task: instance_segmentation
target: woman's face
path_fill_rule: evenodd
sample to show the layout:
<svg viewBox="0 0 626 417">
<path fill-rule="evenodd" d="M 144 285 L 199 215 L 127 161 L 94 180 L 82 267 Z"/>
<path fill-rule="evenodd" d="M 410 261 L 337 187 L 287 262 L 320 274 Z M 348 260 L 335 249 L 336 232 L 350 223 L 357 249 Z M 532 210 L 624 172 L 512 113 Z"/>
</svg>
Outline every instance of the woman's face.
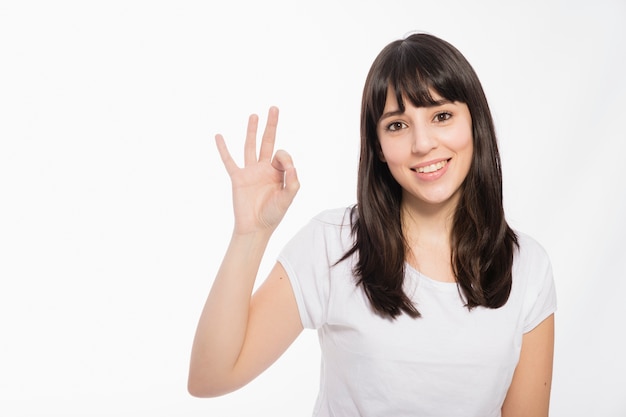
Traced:
<svg viewBox="0 0 626 417">
<path fill-rule="evenodd" d="M 428 209 L 437 206 L 454 208 L 459 201 L 461 186 L 469 171 L 472 161 L 473 148 L 471 115 L 465 103 L 447 101 L 431 90 L 431 95 L 438 102 L 435 106 L 415 107 L 408 99 L 404 99 L 405 111 L 400 113 L 394 90 L 390 88 L 388 92 L 385 107 L 377 128 L 383 158 L 395 179 L 403 189 L 403 204 L 409 204 L 419 209 Z"/>
</svg>

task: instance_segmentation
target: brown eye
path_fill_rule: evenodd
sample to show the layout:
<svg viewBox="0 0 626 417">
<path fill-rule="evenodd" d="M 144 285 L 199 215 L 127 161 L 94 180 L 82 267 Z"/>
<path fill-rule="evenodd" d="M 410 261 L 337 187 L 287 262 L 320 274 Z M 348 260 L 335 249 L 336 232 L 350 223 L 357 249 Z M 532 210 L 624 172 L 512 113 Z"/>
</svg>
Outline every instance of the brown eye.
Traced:
<svg viewBox="0 0 626 417">
<path fill-rule="evenodd" d="M 452 114 L 448 112 L 442 112 L 437 114 L 436 113 L 435 120 L 437 122 L 443 122 L 449 120 L 452 116 Z"/>
<path fill-rule="evenodd" d="M 389 124 L 386 129 L 389 131 L 397 131 L 405 127 L 406 126 L 404 123 L 400 122 L 393 122 Z"/>
</svg>

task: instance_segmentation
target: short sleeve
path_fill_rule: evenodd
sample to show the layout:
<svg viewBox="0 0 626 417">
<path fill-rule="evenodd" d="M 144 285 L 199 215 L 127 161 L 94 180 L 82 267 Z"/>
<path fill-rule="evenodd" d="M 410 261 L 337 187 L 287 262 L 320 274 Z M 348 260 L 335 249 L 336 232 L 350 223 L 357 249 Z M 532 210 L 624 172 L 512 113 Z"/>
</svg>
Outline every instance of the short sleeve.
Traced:
<svg viewBox="0 0 626 417">
<path fill-rule="evenodd" d="M 548 255 L 544 249 L 536 242 L 524 235 L 519 243 L 522 245 L 522 258 L 524 272 L 527 276 L 528 283 L 526 289 L 524 303 L 524 312 L 523 332 L 526 333 L 532 330 L 544 320 L 556 311 L 557 305 L 557 298 L 555 285 L 551 263 Z"/>
<path fill-rule="evenodd" d="M 330 211 L 316 216 L 295 235 L 286 245 L 279 254 L 278 260 L 286 271 L 292 286 L 298 307 L 301 320 L 304 327 L 316 329 L 322 326 L 326 321 L 330 288 L 330 277 L 332 268 L 342 255 L 342 249 L 340 233 L 341 225 L 340 212 Z"/>
</svg>

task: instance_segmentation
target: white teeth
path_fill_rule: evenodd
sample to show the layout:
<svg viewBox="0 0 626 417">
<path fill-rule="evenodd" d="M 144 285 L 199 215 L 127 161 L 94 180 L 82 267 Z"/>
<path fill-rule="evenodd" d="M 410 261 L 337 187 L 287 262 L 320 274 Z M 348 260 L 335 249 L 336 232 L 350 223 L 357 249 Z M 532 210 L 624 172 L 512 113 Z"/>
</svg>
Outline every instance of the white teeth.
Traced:
<svg viewBox="0 0 626 417">
<path fill-rule="evenodd" d="M 441 169 L 442 168 L 447 164 L 447 160 L 445 160 L 437 163 L 422 167 L 417 168 L 417 172 L 422 173 L 429 173 L 434 172 Z"/>
</svg>

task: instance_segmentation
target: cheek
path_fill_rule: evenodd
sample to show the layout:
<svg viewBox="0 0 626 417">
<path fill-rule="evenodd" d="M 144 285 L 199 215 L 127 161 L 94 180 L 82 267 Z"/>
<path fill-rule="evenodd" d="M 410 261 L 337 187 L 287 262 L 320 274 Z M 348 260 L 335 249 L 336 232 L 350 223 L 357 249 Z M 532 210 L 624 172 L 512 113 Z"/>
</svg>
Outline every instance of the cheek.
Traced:
<svg viewBox="0 0 626 417">
<path fill-rule="evenodd" d="M 473 133 L 470 125 L 461 127 L 451 134 L 449 138 L 449 142 L 450 146 L 459 152 L 467 151 L 471 152 L 473 148 Z"/>
<path fill-rule="evenodd" d="M 401 163 L 407 156 L 411 154 L 410 149 L 407 149 L 403 141 L 398 138 L 392 138 L 393 140 L 381 140 L 379 143 L 380 154 L 381 158 L 384 158 L 384 162 L 389 163 L 387 164 Z"/>
<path fill-rule="evenodd" d="M 462 157 L 463 163 L 466 164 L 468 169 L 472 162 L 473 158 L 474 147 L 473 144 L 473 140 L 471 136 L 470 136 L 461 141 L 458 143 L 457 154 Z"/>
<path fill-rule="evenodd" d="M 462 153 L 466 155 L 468 159 L 472 160 L 473 148 L 473 139 L 471 135 L 467 136 L 462 142 L 459 143 L 459 152 Z"/>
<path fill-rule="evenodd" d="M 457 155 L 458 159 L 459 167 L 465 176 L 469 172 L 473 159 L 474 146 L 473 141 L 473 134 L 471 129 L 464 128 L 456 131 L 455 134 L 449 136 L 447 143 L 447 146 Z"/>
</svg>

